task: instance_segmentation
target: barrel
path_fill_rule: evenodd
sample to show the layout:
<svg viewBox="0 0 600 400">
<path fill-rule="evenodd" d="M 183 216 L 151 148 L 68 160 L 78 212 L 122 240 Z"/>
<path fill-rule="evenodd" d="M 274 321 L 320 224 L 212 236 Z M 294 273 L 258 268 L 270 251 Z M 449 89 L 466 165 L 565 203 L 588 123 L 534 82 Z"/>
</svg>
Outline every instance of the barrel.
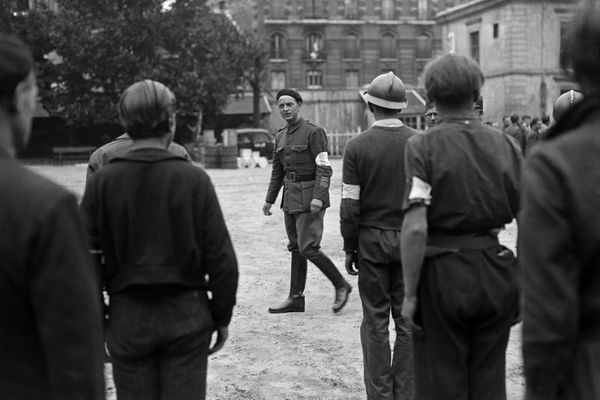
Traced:
<svg viewBox="0 0 600 400">
<path fill-rule="evenodd" d="M 233 146 L 221 146 L 220 153 L 220 168 L 227 169 L 237 169 L 238 167 L 237 155 L 238 153 L 237 145 Z"/>
<path fill-rule="evenodd" d="M 206 169 L 213 168 L 220 168 L 220 146 L 206 146 L 204 154 L 204 165 Z"/>
</svg>

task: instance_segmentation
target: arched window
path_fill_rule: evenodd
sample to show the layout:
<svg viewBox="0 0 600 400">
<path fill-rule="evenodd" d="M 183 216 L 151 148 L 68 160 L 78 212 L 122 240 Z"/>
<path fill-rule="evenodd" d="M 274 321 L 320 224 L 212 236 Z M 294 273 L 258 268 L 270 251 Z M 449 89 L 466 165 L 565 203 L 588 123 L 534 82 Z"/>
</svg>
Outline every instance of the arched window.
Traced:
<svg viewBox="0 0 600 400">
<path fill-rule="evenodd" d="M 286 58 L 285 47 L 285 43 L 284 36 L 280 33 L 275 33 L 271 36 L 270 55 L 271 59 L 281 59 Z"/>
<path fill-rule="evenodd" d="M 323 52 L 323 41 L 321 35 L 314 33 L 310 33 L 306 38 L 306 52 L 307 58 L 315 60 L 322 58 Z"/>
<path fill-rule="evenodd" d="M 355 34 L 351 33 L 346 36 L 345 43 L 344 54 L 344 58 L 352 59 L 356 59 L 360 58 L 360 38 Z"/>
<path fill-rule="evenodd" d="M 416 57 L 418 59 L 428 59 L 432 57 L 432 52 L 431 37 L 425 33 L 421 33 L 416 38 L 417 42 Z"/>
<path fill-rule="evenodd" d="M 396 42 L 395 38 L 392 34 L 386 33 L 381 38 L 381 58 L 392 59 L 396 58 Z"/>
</svg>

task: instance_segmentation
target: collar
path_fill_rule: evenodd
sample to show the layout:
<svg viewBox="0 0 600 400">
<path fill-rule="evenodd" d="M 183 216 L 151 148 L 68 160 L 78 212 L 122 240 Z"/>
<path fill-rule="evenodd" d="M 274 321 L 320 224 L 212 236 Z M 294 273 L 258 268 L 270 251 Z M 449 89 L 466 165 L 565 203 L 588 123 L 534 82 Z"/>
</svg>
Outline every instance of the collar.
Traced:
<svg viewBox="0 0 600 400">
<path fill-rule="evenodd" d="M 291 125 L 288 125 L 286 126 L 287 130 L 286 129 L 287 134 L 291 134 L 302 125 L 305 121 L 303 117 L 300 117 L 298 121 L 297 121 Z"/>
<path fill-rule="evenodd" d="M 394 118 L 391 118 L 387 119 L 383 119 L 375 121 L 372 125 L 372 127 L 400 127 L 404 126 L 403 122 L 399 119 Z"/>
<path fill-rule="evenodd" d="M 154 162 L 168 160 L 173 159 L 177 159 L 185 161 L 185 159 L 166 150 L 157 148 L 147 147 L 149 148 L 140 148 L 131 150 L 112 159 L 108 162 L 111 163 L 121 161 L 150 162 Z"/>
</svg>

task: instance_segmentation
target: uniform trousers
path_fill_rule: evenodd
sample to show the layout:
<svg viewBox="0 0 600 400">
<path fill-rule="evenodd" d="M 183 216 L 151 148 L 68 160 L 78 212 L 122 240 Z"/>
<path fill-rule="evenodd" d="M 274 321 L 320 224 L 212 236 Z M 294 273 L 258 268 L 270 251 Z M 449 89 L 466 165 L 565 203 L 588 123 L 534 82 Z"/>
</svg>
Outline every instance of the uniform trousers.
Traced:
<svg viewBox="0 0 600 400">
<path fill-rule="evenodd" d="M 368 400 L 412 400 L 413 384 L 412 345 L 409 330 L 401 316 L 401 311 L 404 294 L 402 267 L 400 257 L 400 231 L 385 231 L 374 228 L 361 228 L 359 232 L 359 245 L 358 249 L 359 265 L 358 285 L 363 309 L 363 318 L 360 330 L 363 354 L 364 378 Z M 389 337 L 389 325 L 390 311 L 394 321 L 395 337 L 392 359 Z"/>
<path fill-rule="evenodd" d="M 118 400 L 197 400 L 205 398 L 206 387 L 207 360 L 213 325 L 206 291 L 187 290 L 176 294 L 154 295 L 147 295 L 120 293 L 111 297 L 107 330 L 107 343 L 113 364 L 113 371 Z"/>
<path fill-rule="evenodd" d="M 511 251 L 500 245 L 482 250 L 463 250 L 425 260 L 420 280 L 416 321 L 423 329 L 423 335 L 413 334 L 415 369 L 415 400 L 506 400 L 505 373 L 505 353 L 511 326 L 516 321 L 519 307 L 519 272 L 516 259 Z"/>
<path fill-rule="evenodd" d="M 308 212 L 294 213 L 284 212 L 284 222 L 289 242 L 288 247 L 288 251 L 298 253 L 304 257 L 310 259 L 319 254 L 320 247 L 323 231 L 325 210 L 315 213 Z"/>
</svg>

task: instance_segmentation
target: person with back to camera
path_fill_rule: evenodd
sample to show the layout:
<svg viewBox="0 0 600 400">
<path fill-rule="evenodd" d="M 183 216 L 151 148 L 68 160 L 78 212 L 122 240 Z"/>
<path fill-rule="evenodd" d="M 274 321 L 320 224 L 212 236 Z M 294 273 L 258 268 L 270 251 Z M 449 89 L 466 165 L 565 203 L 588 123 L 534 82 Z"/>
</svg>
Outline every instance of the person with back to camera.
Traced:
<svg viewBox="0 0 600 400">
<path fill-rule="evenodd" d="M 405 187 L 404 152 L 407 139 L 418 133 L 403 124 L 399 117 L 401 110 L 407 107 L 405 86 L 399 77 L 390 72 L 374 78 L 365 94 L 370 110 L 376 120 L 369 129 L 349 140 L 344 151 L 342 194 L 340 213 L 340 222 L 346 256 L 345 268 L 350 275 L 358 275 L 358 282 L 363 311 L 363 318 L 360 329 L 363 352 L 364 380 L 368 399 L 412 400 L 412 347 L 410 331 L 401 315 L 403 295 L 403 282 L 400 252 L 400 233 L 402 222 L 402 201 Z M 390 311 L 393 319 L 396 334 L 392 359 L 390 350 L 389 331 Z"/>
<path fill-rule="evenodd" d="M 519 221 L 518 254 L 524 275 L 524 292 L 522 338 L 523 356 L 527 400 L 594 400 L 600 398 L 600 216 L 597 209 L 600 204 L 600 77 L 598 73 L 600 66 L 600 11 L 596 2 L 586 2 L 574 17 L 567 34 L 565 50 L 582 93 L 570 91 L 560 96 L 554 106 L 553 117 L 557 122 L 548 129 L 544 142 L 532 150 L 525 165 L 523 205 Z"/>
<path fill-rule="evenodd" d="M 119 119 L 134 141 L 129 151 L 114 158 L 89 179 L 81 206 L 94 250 L 103 252 L 105 263 L 102 272 L 110 299 L 106 338 L 112 362 L 118 400 L 140 399 L 183 400 L 205 398 L 208 355 L 221 349 L 228 337 L 228 329 L 236 299 L 238 272 L 236 257 L 213 186 L 206 172 L 167 150 L 175 129 L 175 96 L 167 87 L 156 81 L 144 80 L 135 83 L 124 91 L 118 103 Z M 215 343 L 211 346 L 213 332 L 217 335 Z"/>
<path fill-rule="evenodd" d="M 505 352 L 511 327 L 519 315 L 519 271 L 514 253 L 498 243 L 498 231 L 516 217 L 519 208 L 521 152 L 514 140 L 480 121 L 474 111 L 474 103 L 478 97 L 484 78 L 479 66 L 470 58 L 453 54 L 447 54 L 429 63 L 425 70 L 425 86 L 428 98 L 436 102 L 440 119 L 439 124 L 421 135 L 413 136 L 407 143 L 405 160 L 407 184 L 403 206 L 405 211 L 401 234 L 401 255 L 405 288 L 402 315 L 412 330 L 414 359 L 415 400 L 439 400 L 470 399 L 505 400 Z"/>
<path fill-rule="evenodd" d="M 67 190 L 23 167 L 14 156 L 28 144 L 38 91 L 35 79 L 33 58 L 28 48 L 16 37 L 0 34 L 0 157 L 0 299 L 0 398 L 10 400 L 63 400 L 104 400 L 102 321 L 97 279 L 85 239 L 84 229 L 79 215 L 75 196 Z"/>
<path fill-rule="evenodd" d="M 332 309 L 335 314 L 345 306 L 352 287 L 343 277 L 334 264 L 320 249 L 325 211 L 329 204 L 329 189 L 332 170 L 328 157 L 327 137 L 323 128 L 301 117 L 302 98 L 298 92 L 292 89 L 281 89 L 276 96 L 278 108 L 287 125 L 277 131 L 271 178 L 265 202 L 262 209 L 264 215 L 271 216 L 271 207 L 283 185 L 283 196 L 281 206 L 284 212 L 284 222 L 289 241 L 288 249 L 291 253 L 291 280 L 288 298 L 280 305 L 268 308 L 271 313 L 305 312 L 304 290 L 307 276 L 307 259 L 315 264 L 332 283 L 335 289 L 335 297 Z"/>
</svg>

